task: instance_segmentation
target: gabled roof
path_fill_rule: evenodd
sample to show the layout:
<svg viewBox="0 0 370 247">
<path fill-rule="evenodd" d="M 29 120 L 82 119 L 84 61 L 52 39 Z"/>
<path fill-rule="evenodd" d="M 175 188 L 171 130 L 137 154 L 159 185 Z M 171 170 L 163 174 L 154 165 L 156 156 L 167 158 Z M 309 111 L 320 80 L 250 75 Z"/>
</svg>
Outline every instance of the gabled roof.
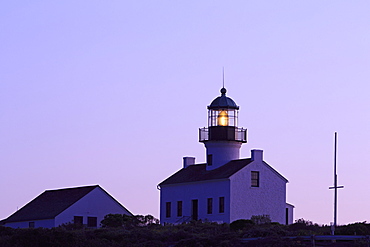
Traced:
<svg viewBox="0 0 370 247">
<path fill-rule="evenodd" d="M 69 207 L 96 188 L 102 188 L 98 185 L 92 185 L 94 186 L 89 186 L 70 188 L 61 189 L 55 190 L 47 190 L 20 209 L 6 219 L 6 223 L 11 222 L 16 222 L 33 220 L 50 219 L 54 218 Z"/>
<path fill-rule="evenodd" d="M 186 168 L 180 170 L 159 184 L 159 186 L 175 184 L 195 182 L 221 179 L 226 179 L 241 169 L 249 164 L 253 161 L 251 158 L 245 159 L 233 160 L 222 166 L 213 170 L 206 171 L 206 164 L 191 165 Z"/>
</svg>

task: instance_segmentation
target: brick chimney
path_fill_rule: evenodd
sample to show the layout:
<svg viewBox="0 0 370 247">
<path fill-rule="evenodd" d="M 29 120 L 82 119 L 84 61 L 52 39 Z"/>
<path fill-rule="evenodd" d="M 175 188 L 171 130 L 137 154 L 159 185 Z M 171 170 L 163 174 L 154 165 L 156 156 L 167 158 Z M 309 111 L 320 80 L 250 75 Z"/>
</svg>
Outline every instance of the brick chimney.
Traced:
<svg viewBox="0 0 370 247">
<path fill-rule="evenodd" d="M 263 161 L 263 150 L 259 150 L 255 149 L 253 150 L 251 150 L 251 159 L 254 161 Z"/>
</svg>

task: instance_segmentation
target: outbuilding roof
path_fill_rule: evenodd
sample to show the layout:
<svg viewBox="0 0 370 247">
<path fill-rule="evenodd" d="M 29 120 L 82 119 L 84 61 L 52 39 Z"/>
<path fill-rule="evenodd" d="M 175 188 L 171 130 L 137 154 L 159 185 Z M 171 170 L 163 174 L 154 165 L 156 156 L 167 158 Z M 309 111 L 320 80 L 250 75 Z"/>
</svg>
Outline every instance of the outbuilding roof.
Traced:
<svg viewBox="0 0 370 247">
<path fill-rule="evenodd" d="M 68 188 L 53 190 L 47 190 L 45 191 L 6 219 L 5 220 L 6 223 L 11 222 L 17 222 L 33 220 L 50 219 L 54 218 L 76 202 L 96 188 L 100 188 L 105 192 L 99 185 L 95 185 L 91 186 L 77 187 L 72 188 Z"/>
<path fill-rule="evenodd" d="M 253 161 L 250 157 L 246 159 L 233 160 L 222 166 L 218 168 L 211 170 L 206 171 L 206 164 L 191 165 L 186 168 L 180 170 L 159 184 L 159 186 L 174 184 L 195 182 L 211 180 L 226 179 L 241 169 L 249 164 Z"/>
</svg>

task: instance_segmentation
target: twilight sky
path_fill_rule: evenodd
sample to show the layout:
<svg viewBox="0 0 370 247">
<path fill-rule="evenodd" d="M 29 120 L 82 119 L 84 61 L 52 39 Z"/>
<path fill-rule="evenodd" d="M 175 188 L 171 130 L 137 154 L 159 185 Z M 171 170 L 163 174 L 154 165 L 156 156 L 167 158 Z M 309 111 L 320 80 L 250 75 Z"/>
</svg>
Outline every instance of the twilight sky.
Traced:
<svg viewBox="0 0 370 247">
<path fill-rule="evenodd" d="M 159 218 L 159 192 L 156 185 L 182 167 L 182 156 L 195 156 L 197 162 L 205 162 L 205 148 L 198 140 L 198 128 L 207 126 L 207 106 L 217 96 L 222 85 L 222 68 L 225 67 L 225 85 L 229 96 L 240 106 L 239 125 L 248 129 L 248 141 L 241 150 L 241 157 L 250 157 L 250 149 L 264 149 L 264 160 L 289 180 L 287 201 L 295 205 L 295 219 L 301 218 L 328 225 L 333 219 L 333 191 L 327 188 L 333 184 L 333 148 L 334 132 L 338 131 L 338 184 L 346 187 L 339 191 L 338 224 L 370 220 L 368 191 L 370 187 L 370 82 L 370 2 L 366 0 L 295 1 L 217 1 L 213 0 L 191 1 L 86 1 L 31 1 L 21 0 L 0 2 L 0 175 L 0 219 L 5 218 L 45 190 L 95 184 L 99 184 L 134 214 L 151 214 Z"/>
</svg>

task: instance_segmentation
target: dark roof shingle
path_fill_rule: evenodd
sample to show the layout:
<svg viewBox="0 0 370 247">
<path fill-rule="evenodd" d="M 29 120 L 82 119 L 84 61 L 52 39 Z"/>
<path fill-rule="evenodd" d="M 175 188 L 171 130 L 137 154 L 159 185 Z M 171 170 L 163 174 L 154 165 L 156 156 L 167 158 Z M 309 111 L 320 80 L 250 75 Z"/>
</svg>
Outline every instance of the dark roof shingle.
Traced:
<svg viewBox="0 0 370 247">
<path fill-rule="evenodd" d="M 166 185 L 184 183 L 196 182 L 208 180 L 224 179 L 228 178 L 235 173 L 252 162 L 251 158 L 245 159 L 233 160 L 222 166 L 213 170 L 206 171 L 206 164 L 191 165 L 186 168 L 180 170 L 165 180 L 160 183 L 159 186 Z"/>
</svg>

